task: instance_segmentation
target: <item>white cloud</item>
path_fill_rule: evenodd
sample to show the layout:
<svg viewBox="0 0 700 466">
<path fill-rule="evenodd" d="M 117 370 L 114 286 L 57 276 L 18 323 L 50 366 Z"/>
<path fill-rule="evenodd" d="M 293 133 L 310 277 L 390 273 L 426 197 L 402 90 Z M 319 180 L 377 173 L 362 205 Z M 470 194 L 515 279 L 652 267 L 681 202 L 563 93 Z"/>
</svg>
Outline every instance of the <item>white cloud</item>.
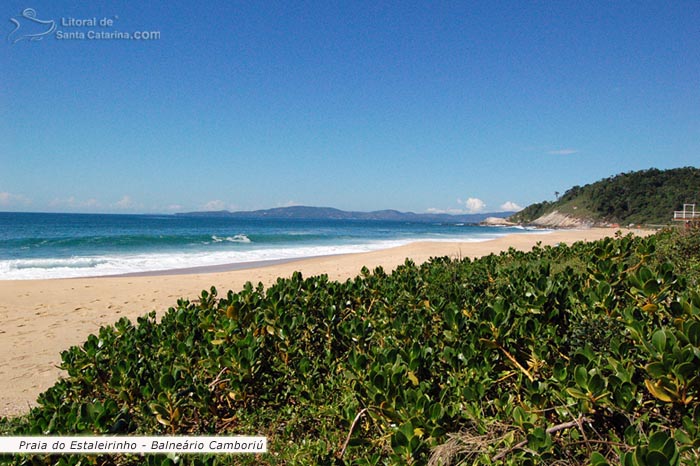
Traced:
<svg viewBox="0 0 700 466">
<path fill-rule="evenodd" d="M 449 214 L 456 215 L 463 214 L 466 212 L 462 209 L 443 209 L 433 208 L 429 208 L 425 211 L 428 213 L 435 214 Z"/>
<path fill-rule="evenodd" d="M 500 206 L 500 209 L 504 211 L 519 211 L 523 209 L 524 208 L 520 206 L 514 202 L 510 201 L 507 201 Z"/>
<path fill-rule="evenodd" d="M 202 210 L 207 211 L 213 211 L 224 210 L 225 208 L 225 203 L 221 200 L 212 200 L 208 202 L 202 207 Z"/>
<path fill-rule="evenodd" d="M 165 208 L 169 211 L 173 211 L 174 212 L 183 210 L 184 207 L 182 205 L 178 204 L 173 204 L 169 205 Z"/>
<path fill-rule="evenodd" d="M 468 198 L 464 203 L 468 212 L 471 213 L 477 213 L 481 212 L 485 209 L 486 205 L 484 201 L 480 199 L 476 198 Z"/>
<path fill-rule="evenodd" d="M 99 201 L 93 198 L 91 198 L 86 201 L 82 204 L 86 207 L 99 207 L 100 205 Z"/>
<path fill-rule="evenodd" d="M 92 209 L 101 207 L 101 203 L 97 200 L 93 198 L 91 198 L 85 201 L 78 200 L 73 196 L 66 198 L 54 198 L 53 200 L 49 201 L 48 206 L 54 208 L 69 208 L 73 209 L 92 208 Z"/>
<path fill-rule="evenodd" d="M 76 202 L 75 198 L 72 196 L 66 199 L 55 198 L 49 202 L 49 206 L 52 207 L 70 207 L 75 206 Z"/>
<path fill-rule="evenodd" d="M 0 192 L 0 206 L 6 207 L 20 205 L 27 205 L 31 204 L 31 200 L 26 197 L 22 195 L 9 193 L 10 192 Z"/>
<path fill-rule="evenodd" d="M 579 151 L 575 149 L 565 148 L 566 149 L 562 149 L 552 150 L 548 151 L 548 154 L 553 155 L 570 155 L 578 153 Z"/>
<path fill-rule="evenodd" d="M 453 208 L 443 209 L 431 207 L 426 210 L 427 213 L 436 214 L 448 214 L 455 215 L 472 214 L 481 212 L 486 208 L 486 204 L 483 200 L 476 198 L 468 198 L 467 200 L 457 199 L 457 203 L 464 206 L 464 208 Z"/>
<path fill-rule="evenodd" d="M 284 203 L 278 204 L 278 207 L 288 207 L 297 206 L 301 205 L 297 202 L 292 200 L 290 200 Z"/>
<path fill-rule="evenodd" d="M 112 203 L 112 207 L 119 209 L 128 209 L 133 208 L 134 204 L 130 196 L 126 195 L 121 198 L 120 200 L 113 204 Z"/>
</svg>

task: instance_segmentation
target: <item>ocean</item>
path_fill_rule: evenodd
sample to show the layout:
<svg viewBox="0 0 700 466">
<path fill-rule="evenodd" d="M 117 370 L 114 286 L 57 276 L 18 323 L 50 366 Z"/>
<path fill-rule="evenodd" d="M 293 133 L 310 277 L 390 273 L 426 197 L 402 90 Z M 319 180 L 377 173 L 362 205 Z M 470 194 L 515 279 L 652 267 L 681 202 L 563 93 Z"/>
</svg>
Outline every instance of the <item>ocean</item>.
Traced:
<svg viewBox="0 0 700 466">
<path fill-rule="evenodd" d="M 372 251 L 424 240 L 437 241 L 484 241 L 508 234 L 528 232 L 518 227 L 493 227 L 459 224 L 441 224 L 359 220 L 243 219 L 162 215 L 65 214 L 41 213 L 0 213 L 0 280 L 60 278 L 117 275 L 195 268 L 252 264 L 264 261 L 283 261 L 297 258 Z"/>
</svg>

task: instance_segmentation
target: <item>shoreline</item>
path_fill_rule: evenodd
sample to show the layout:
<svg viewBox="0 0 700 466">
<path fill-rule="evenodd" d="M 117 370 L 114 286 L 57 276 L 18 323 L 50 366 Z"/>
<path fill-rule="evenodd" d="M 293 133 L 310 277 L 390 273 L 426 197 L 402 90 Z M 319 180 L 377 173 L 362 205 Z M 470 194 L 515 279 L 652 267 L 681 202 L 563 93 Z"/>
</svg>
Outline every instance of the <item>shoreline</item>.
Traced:
<svg viewBox="0 0 700 466">
<path fill-rule="evenodd" d="M 87 279 L 145 277 L 158 276 L 186 275 L 220 273 L 258 268 L 274 266 L 305 259 L 328 256 L 310 256 L 308 257 L 261 260 L 255 261 L 231 263 L 170 269 L 157 270 L 137 272 L 131 272 L 119 274 L 90 276 L 70 278 L 56 278 L 47 280 L 76 279 Z"/>
<path fill-rule="evenodd" d="M 0 376 L 0 417 L 22 414 L 35 404 L 37 396 L 55 383 L 64 372 L 57 368 L 60 363 L 60 352 L 85 341 L 88 335 L 96 333 L 101 326 L 111 325 L 124 316 L 132 320 L 153 310 L 160 316 L 180 298 L 196 299 L 202 291 L 215 286 L 221 295 L 230 289 L 238 292 L 247 281 L 269 286 L 279 278 L 287 278 L 296 270 L 307 276 L 326 274 L 332 280 L 344 280 L 356 277 L 364 266 L 373 271 L 379 265 L 389 272 L 409 258 L 419 265 L 433 257 L 474 258 L 505 251 L 511 247 L 526 251 L 539 243 L 543 246 L 594 240 L 613 236 L 618 231 L 643 235 L 653 233 L 647 230 L 625 230 L 606 228 L 593 228 L 584 230 L 558 230 L 528 234 L 511 234 L 485 241 L 472 242 L 422 241 L 395 247 L 367 252 L 321 256 L 257 263 L 252 267 L 218 270 L 209 267 L 182 269 L 185 273 L 154 274 L 150 273 L 97 277 L 0 281 Z"/>
<path fill-rule="evenodd" d="M 530 233 L 510 233 L 505 235 L 483 239 L 446 239 L 442 240 L 430 239 L 425 239 L 409 241 L 403 244 L 357 252 L 344 252 L 274 259 L 266 259 L 244 262 L 232 262 L 213 265 L 194 266 L 190 267 L 132 272 L 116 274 L 75 277 L 51 278 L 46 280 L 107 278 L 164 276 L 220 273 L 274 266 L 299 261 L 365 254 L 405 247 L 413 244 L 428 243 L 464 243 L 468 244 L 488 242 L 512 235 L 526 235 Z M 540 229 L 531 233 L 542 235 L 556 231 L 549 229 Z M 29 281 L 42 279 L 25 279 Z M 9 280 L 0 279 L 0 282 Z"/>
<path fill-rule="evenodd" d="M 135 255 L 140 259 L 134 263 L 118 264 L 119 255 L 105 256 L 95 255 L 75 256 L 71 259 L 91 261 L 116 265 L 116 270 L 94 268 L 94 264 L 84 267 L 67 265 L 44 268 L 40 265 L 35 266 L 44 273 L 12 273 L 22 269 L 32 269 L 34 266 L 11 267 L 5 276 L 0 272 L 0 281 L 23 281 L 155 276 L 183 275 L 224 272 L 263 267 L 312 258 L 368 253 L 405 246 L 415 243 L 426 242 L 468 243 L 489 241 L 513 234 L 540 234 L 555 231 L 551 229 L 522 229 L 517 233 L 505 230 L 501 227 L 493 227 L 501 230 L 477 236 L 415 237 L 377 240 L 369 240 L 364 242 L 331 244 L 305 246 L 298 248 L 271 248 L 263 247 L 243 252 L 247 257 L 220 257 L 215 260 L 201 260 L 200 254 L 191 252 L 186 253 L 174 252 L 173 257 L 180 259 L 176 261 L 155 262 L 145 265 L 141 262 L 150 260 L 156 257 L 170 255 L 151 251 Z M 20 259 L 30 261 L 66 261 L 65 257 L 50 258 Z M 124 254 L 123 258 L 129 258 L 130 254 Z"/>
</svg>

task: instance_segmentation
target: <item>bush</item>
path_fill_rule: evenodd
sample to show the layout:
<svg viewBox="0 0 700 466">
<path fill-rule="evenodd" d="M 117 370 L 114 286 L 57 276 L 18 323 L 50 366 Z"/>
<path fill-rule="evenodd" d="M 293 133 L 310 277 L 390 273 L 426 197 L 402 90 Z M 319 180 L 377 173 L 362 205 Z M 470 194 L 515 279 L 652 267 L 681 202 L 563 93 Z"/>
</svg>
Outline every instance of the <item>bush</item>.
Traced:
<svg viewBox="0 0 700 466">
<path fill-rule="evenodd" d="M 380 268 L 339 284 L 324 276 L 305 278 L 298 273 L 267 288 L 247 284 L 241 291 L 220 296 L 213 287 L 194 301 L 180 301 L 157 322 L 153 313 L 134 322 L 123 319 L 61 354 L 68 376 L 39 397 L 39 406 L 22 418 L 0 422 L 2 432 L 14 434 L 231 434 L 268 436 L 268 455 L 234 458 L 237 464 L 554 464 L 698 464 L 700 417 L 700 295 L 673 266 L 659 259 L 665 236 L 643 238 L 628 237 L 534 249 L 528 253 L 512 250 L 473 261 L 437 258 L 419 266 L 409 261 L 389 275 Z M 171 464 L 174 459 L 163 456 L 62 457 L 63 464 Z M 184 454 L 177 464 L 229 464 L 232 458 Z M 56 458 L 27 457 L 7 458 L 15 464 L 52 464 Z"/>
<path fill-rule="evenodd" d="M 659 233 L 657 262 L 669 262 L 673 264 L 678 274 L 687 278 L 691 286 L 697 286 L 700 282 L 700 225 L 696 224 L 688 228 L 669 228 Z"/>
</svg>

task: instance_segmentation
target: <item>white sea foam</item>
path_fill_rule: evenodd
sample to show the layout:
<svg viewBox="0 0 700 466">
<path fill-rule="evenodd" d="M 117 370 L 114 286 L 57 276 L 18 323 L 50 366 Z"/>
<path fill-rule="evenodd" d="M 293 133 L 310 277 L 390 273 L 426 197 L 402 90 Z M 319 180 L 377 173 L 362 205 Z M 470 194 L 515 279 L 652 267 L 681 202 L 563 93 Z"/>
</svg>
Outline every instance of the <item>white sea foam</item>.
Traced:
<svg viewBox="0 0 700 466">
<path fill-rule="evenodd" d="M 243 251 L 192 252 L 188 253 L 157 253 L 122 255 L 109 255 L 89 257 L 68 258 L 0 260 L 0 279 L 33 279 L 56 278 L 85 277 L 168 270 L 185 268 L 213 266 L 227 264 L 242 264 L 254 262 L 369 251 L 376 248 L 368 245 L 349 245 L 347 246 L 323 246 L 296 248 L 263 249 Z"/>
<path fill-rule="evenodd" d="M 239 234 L 232 236 L 228 236 L 224 238 L 221 238 L 215 235 L 211 236 L 212 241 L 216 243 L 222 242 L 243 243 L 250 243 L 252 242 L 249 237 L 243 234 Z"/>
<path fill-rule="evenodd" d="M 0 265 L 4 265 L 4 262 L 8 262 L 10 270 L 14 269 L 19 270 L 28 270 L 65 268 L 70 269 L 83 269 L 96 267 L 108 263 L 108 259 L 97 257 L 74 257 L 65 259 L 58 258 L 38 259 L 29 259 L 4 261 L 0 261 Z"/>
<path fill-rule="evenodd" d="M 60 258 L 0 260 L 0 280 L 64 278 L 99 276 L 146 272 L 153 272 L 177 269 L 280 260 L 319 256 L 366 252 L 400 246 L 417 241 L 462 242 L 478 242 L 490 240 L 503 235 L 495 233 L 486 235 L 472 236 L 454 236 L 432 235 L 428 237 L 378 241 L 353 244 L 323 245 L 312 245 L 297 247 L 258 248 L 243 250 L 153 253 L 114 255 L 100 255 Z M 214 237 L 222 241 L 249 243 L 250 239 L 244 235 L 236 235 L 231 237 L 222 238 Z"/>
</svg>

